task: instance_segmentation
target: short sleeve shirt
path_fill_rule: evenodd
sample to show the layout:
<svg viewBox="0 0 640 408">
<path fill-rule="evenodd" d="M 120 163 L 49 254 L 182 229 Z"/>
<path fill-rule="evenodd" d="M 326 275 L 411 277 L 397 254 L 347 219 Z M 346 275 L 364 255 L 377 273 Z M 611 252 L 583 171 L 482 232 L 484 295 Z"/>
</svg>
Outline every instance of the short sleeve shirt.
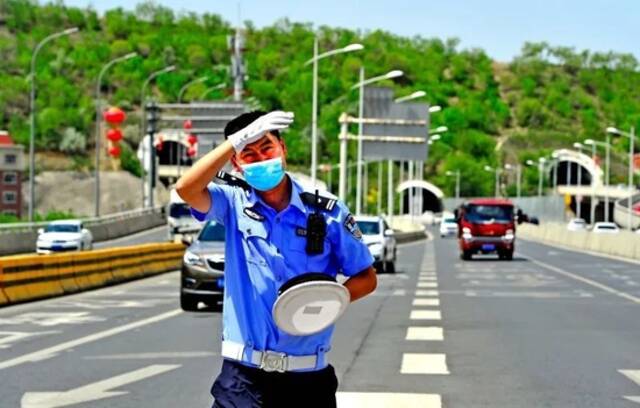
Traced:
<svg viewBox="0 0 640 408">
<path fill-rule="evenodd" d="M 212 183 L 208 186 L 212 205 L 206 214 L 191 208 L 192 215 L 199 221 L 212 220 L 225 225 L 225 285 L 223 305 L 223 339 L 239 343 L 256 350 L 271 350 L 293 355 L 307 355 L 329 350 L 334 326 L 330 327 L 316 334 L 307 336 L 294 336 L 280 330 L 274 322 L 271 311 L 279 288 L 289 279 L 308 272 L 320 272 L 334 277 L 339 273 L 349 277 L 359 273 L 372 265 L 373 259 L 367 247 L 362 241 L 359 231 L 345 205 L 339 200 L 332 210 L 322 212 L 326 220 L 327 228 L 323 253 L 318 255 L 306 254 L 306 225 L 307 215 L 314 210 L 303 203 L 300 194 L 305 190 L 289 175 L 292 185 L 292 192 L 289 206 L 278 213 L 262 201 L 253 189 L 246 191 L 237 187 Z"/>
</svg>

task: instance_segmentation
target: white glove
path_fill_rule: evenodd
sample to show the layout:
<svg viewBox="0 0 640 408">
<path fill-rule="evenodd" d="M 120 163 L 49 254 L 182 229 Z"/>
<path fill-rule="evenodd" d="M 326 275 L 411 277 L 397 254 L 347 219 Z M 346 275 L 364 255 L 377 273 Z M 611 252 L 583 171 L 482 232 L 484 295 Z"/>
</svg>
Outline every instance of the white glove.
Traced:
<svg viewBox="0 0 640 408">
<path fill-rule="evenodd" d="M 258 140 L 264 136 L 267 132 L 275 130 L 281 130 L 287 128 L 293 121 L 294 116 L 293 112 L 274 111 L 258 118 L 249 125 L 228 137 L 228 139 L 232 145 L 236 153 L 240 153 L 245 146 Z"/>
</svg>

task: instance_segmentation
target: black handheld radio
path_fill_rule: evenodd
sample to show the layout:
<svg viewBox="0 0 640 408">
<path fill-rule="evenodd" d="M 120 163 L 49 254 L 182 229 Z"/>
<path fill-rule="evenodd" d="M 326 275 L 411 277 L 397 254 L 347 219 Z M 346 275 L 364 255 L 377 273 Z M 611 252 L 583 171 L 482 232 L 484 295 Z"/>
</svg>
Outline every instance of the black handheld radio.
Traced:
<svg viewBox="0 0 640 408">
<path fill-rule="evenodd" d="M 326 235 L 326 221 L 323 215 L 319 211 L 317 205 L 315 211 L 315 212 L 309 215 L 307 219 L 307 229 L 306 252 L 310 255 L 315 255 L 322 254 L 324 250 L 324 239 Z M 319 193 L 317 188 L 315 194 L 316 203 L 319 203 Z"/>
</svg>

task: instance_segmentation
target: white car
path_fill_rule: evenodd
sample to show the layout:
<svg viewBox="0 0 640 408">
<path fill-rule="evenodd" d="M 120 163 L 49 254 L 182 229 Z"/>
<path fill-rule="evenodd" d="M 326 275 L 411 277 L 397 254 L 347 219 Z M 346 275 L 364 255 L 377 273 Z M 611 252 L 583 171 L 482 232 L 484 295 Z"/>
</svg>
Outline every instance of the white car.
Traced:
<svg viewBox="0 0 640 408">
<path fill-rule="evenodd" d="M 585 220 L 581 218 L 573 218 L 575 219 L 571 219 L 567 225 L 567 230 L 570 231 L 585 231 L 587 228 L 587 224 Z"/>
<path fill-rule="evenodd" d="M 458 224 L 455 218 L 447 217 L 448 218 L 443 218 L 440 224 L 439 233 L 442 238 L 449 236 L 457 236 L 458 232 Z"/>
<path fill-rule="evenodd" d="M 44 254 L 67 251 L 79 251 L 92 249 L 93 245 L 93 238 L 91 232 L 85 228 L 81 220 L 60 220 L 51 222 L 44 228 L 39 229 L 36 246 L 36 252 L 39 254 Z"/>
<path fill-rule="evenodd" d="M 393 229 L 391 229 L 383 218 L 378 216 L 356 216 L 355 220 L 362 234 L 363 241 L 368 247 L 374 259 L 374 267 L 380 272 L 395 273 L 395 266 L 397 247 Z"/>
<path fill-rule="evenodd" d="M 596 222 L 592 230 L 593 233 L 602 234 L 616 234 L 620 232 L 619 228 L 615 223 L 611 222 Z"/>
</svg>

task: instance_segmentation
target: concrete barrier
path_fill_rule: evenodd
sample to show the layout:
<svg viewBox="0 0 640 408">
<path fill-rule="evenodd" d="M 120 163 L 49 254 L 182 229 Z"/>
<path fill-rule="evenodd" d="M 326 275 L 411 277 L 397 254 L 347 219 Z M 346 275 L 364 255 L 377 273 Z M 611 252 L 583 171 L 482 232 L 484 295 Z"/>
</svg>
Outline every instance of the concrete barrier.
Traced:
<svg viewBox="0 0 640 408">
<path fill-rule="evenodd" d="M 538 226 L 528 224 L 524 224 L 518 227 L 517 235 L 522 238 L 553 245 L 557 245 L 578 250 L 586 251 L 625 258 L 640 260 L 640 235 L 627 231 L 621 231 L 617 234 L 595 234 L 589 231 L 568 231 L 565 224 L 545 224 Z"/>
<path fill-rule="evenodd" d="M 165 214 L 161 207 L 139 210 L 107 215 L 102 217 L 84 220 L 85 227 L 91 231 L 94 242 L 99 242 L 118 238 L 166 224 Z M 38 228 L 46 227 L 46 222 L 33 223 L 0 224 L 0 255 L 6 255 L 22 253 L 35 252 Z"/>
<path fill-rule="evenodd" d="M 179 269 L 185 247 L 179 243 L 158 243 L 71 253 L 44 255 L 15 255 L 0 258 L 0 305 L 9 304 L 72 293 L 169 271 Z"/>
</svg>

